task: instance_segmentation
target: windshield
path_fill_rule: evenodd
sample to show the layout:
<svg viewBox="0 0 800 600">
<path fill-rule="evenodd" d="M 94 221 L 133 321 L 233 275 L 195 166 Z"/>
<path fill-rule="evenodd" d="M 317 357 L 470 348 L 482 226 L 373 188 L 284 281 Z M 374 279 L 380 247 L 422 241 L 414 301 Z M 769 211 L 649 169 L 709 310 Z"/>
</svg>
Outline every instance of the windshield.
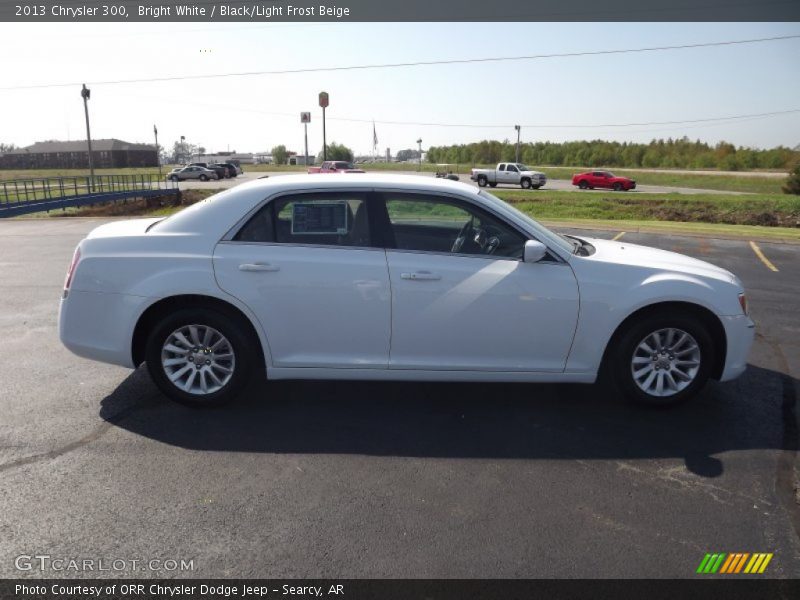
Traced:
<svg viewBox="0 0 800 600">
<path fill-rule="evenodd" d="M 519 163 L 515 163 L 516 167 L 521 171 L 530 171 L 531 169 L 527 166 L 523 164 Z"/>
<path fill-rule="evenodd" d="M 519 210 L 512 205 L 483 190 L 479 190 L 479 195 L 488 200 L 493 204 L 501 204 L 503 208 L 512 212 L 519 218 L 525 222 L 534 233 L 536 238 L 543 243 L 551 245 L 569 253 L 574 253 L 577 248 L 580 244 L 568 237 L 552 231 L 528 215 Z"/>
<path fill-rule="evenodd" d="M 354 166 L 350 163 L 344 162 L 336 162 L 335 164 L 335 168 L 338 169 L 352 169 L 353 167 Z"/>
</svg>

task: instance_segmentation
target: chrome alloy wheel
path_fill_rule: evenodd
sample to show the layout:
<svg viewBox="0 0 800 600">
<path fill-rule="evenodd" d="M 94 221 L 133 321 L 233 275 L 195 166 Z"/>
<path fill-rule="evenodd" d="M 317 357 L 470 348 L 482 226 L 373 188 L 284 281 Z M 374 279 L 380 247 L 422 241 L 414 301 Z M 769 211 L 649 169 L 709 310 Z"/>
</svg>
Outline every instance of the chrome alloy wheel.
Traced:
<svg viewBox="0 0 800 600">
<path fill-rule="evenodd" d="M 201 395 L 211 394 L 220 390 L 230 381 L 235 369 L 235 356 L 232 345 L 225 336 L 212 327 L 194 324 L 181 327 L 170 334 L 162 346 L 161 359 L 164 372 L 171 382 L 178 388 L 190 394 Z"/>
<path fill-rule="evenodd" d="M 694 337 L 685 331 L 675 328 L 666 328 L 649 333 L 637 346 L 631 359 L 631 372 L 636 385 L 645 393 L 652 396 L 663 397 L 671 396 L 683 390 L 693 382 L 699 370 L 701 362 L 700 348 Z"/>
</svg>

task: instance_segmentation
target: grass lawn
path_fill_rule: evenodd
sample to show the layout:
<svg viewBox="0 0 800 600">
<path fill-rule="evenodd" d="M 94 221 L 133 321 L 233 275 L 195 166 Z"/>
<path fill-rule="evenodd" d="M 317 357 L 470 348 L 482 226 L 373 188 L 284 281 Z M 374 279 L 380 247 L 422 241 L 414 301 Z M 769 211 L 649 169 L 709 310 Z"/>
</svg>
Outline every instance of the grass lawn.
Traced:
<svg viewBox="0 0 800 600">
<path fill-rule="evenodd" d="M 719 194 L 653 194 L 595 193 L 589 192 L 492 190 L 493 194 L 539 219 L 554 219 L 569 220 L 580 219 L 716 223 L 730 225 L 746 225 L 795 228 L 800 227 L 800 196 L 780 194 L 729 195 Z"/>
</svg>

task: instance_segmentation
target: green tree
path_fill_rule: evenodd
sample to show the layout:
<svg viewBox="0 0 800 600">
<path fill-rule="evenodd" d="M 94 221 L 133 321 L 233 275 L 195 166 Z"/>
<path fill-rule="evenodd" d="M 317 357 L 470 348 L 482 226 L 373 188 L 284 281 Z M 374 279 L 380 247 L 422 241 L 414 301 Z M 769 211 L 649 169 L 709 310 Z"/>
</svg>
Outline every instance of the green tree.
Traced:
<svg viewBox="0 0 800 600">
<path fill-rule="evenodd" d="M 789 175 L 783 188 L 783 192 L 787 194 L 791 194 L 800 195 L 800 163 L 798 163 Z"/>
<path fill-rule="evenodd" d="M 338 144 L 335 142 L 331 142 L 327 147 L 327 160 L 333 160 L 348 161 L 352 162 L 354 155 L 351 149 L 342 144 Z M 325 153 L 322 150 L 317 158 L 320 162 Z"/>
<path fill-rule="evenodd" d="M 286 164 L 288 157 L 288 153 L 285 145 L 279 145 L 272 148 L 271 152 L 274 164 Z"/>
</svg>

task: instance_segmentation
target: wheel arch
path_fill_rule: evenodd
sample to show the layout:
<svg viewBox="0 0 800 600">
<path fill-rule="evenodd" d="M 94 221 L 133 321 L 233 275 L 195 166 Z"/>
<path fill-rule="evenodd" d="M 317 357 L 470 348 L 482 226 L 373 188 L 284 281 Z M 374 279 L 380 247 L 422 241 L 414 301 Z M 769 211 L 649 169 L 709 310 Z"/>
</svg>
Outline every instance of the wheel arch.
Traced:
<svg viewBox="0 0 800 600">
<path fill-rule="evenodd" d="M 148 334 L 159 320 L 171 311 L 183 308 L 204 308 L 222 313 L 240 323 L 250 337 L 257 342 L 257 361 L 259 365 L 266 369 L 266 358 L 264 352 L 264 341 L 259 334 L 256 324 L 238 307 L 233 304 L 222 299 L 211 296 L 199 294 L 179 294 L 160 299 L 149 306 L 140 316 L 134 328 L 131 345 L 131 356 L 134 364 L 137 368 L 145 359 L 146 346 Z"/>
<path fill-rule="evenodd" d="M 604 351 L 601 364 L 604 368 L 607 364 L 607 359 L 611 349 L 615 347 L 617 342 L 631 324 L 637 320 L 653 314 L 678 311 L 682 314 L 688 313 L 697 318 L 706 326 L 714 344 L 714 358 L 711 371 L 711 377 L 718 380 L 723 373 L 727 354 L 727 339 L 723 324 L 717 315 L 707 308 L 699 304 L 683 301 L 664 301 L 640 307 L 625 318 L 616 328 L 609 340 Z"/>
</svg>

